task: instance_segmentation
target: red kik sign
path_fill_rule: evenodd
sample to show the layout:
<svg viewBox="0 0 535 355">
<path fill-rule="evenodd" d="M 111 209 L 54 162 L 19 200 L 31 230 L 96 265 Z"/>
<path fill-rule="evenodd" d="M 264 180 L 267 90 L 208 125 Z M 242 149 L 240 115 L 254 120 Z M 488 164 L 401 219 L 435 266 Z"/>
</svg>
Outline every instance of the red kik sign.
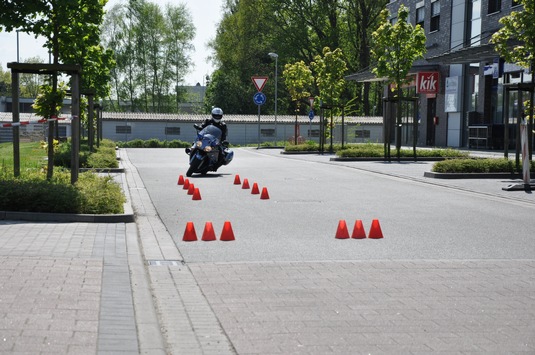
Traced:
<svg viewBox="0 0 535 355">
<path fill-rule="evenodd" d="M 416 92 L 424 94 L 437 94 L 439 90 L 439 72 L 418 72 L 417 76 L 416 85 Z"/>
</svg>

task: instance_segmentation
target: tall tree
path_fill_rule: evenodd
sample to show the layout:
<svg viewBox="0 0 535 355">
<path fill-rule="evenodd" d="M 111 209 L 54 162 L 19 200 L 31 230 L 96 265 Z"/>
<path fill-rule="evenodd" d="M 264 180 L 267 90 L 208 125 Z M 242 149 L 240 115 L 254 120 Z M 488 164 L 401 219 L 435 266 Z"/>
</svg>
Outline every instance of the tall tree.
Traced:
<svg viewBox="0 0 535 355">
<path fill-rule="evenodd" d="M 39 94 L 39 88 L 45 84 L 45 79 L 43 76 L 35 74 L 21 74 L 19 79 L 20 81 L 20 93 L 21 97 L 36 98 Z M 42 63 L 45 61 L 41 58 L 37 57 L 31 57 L 24 60 L 25 63 Z"/>
<path fill-rule="evenodd" d="M 347 69 L 346 63 L 343 56 L 341 49 L 337 48 L 333 51 L 328 47 L 323 48 L 323 56 L 317 55 L 311 65 L 312 68 L 315 73 L 316 80 L 319 91 L 318 99 L 322 101 L 324 105 L 330 107 L 330 115 L 329 134 L 331 138 L 330 150 L 332 153 L 333 145 L 333 136 L 332 131 L 334 127 L 333 114 L 340 111 L 340 107 L 346 105 L 340 105 L 341 97 L 343 91 L 346 85 L 346 82 L 343 77 Z"/>
<path fill-rule="evenodd" d="M 424 30 L 418 25 L 414 26 L 408 22 L 409 9 L 405 6 L 401 5 L 398 11 L 397 21 L 393 24 L 389 21 L 390 15 L 389 10 L 384 10 L 381 15 L 382 19 L 382 23 L 373 33 L 373 47 L 371 52 L 376 64 L 372 71 L 374 72 L 377 77 L 387 77 L 389 84 L 394 84 L 390 87 L 396 92 L 395 97 L 397 101 L 396 142 L 397 158 L 400 159 L 401 141 L 402 112 L 401 108 L 402 98 L 402 85 L 412 81 L 408 74 L 414 62 L 418 59 L 422 58 L 426 51 L 425 45 L 426 41 Z M 385 141 L 388 152 L 384 152 L 390 157 L 390 140 L 388 136 Z"/>
<path fill-rule="evenodd" d="M 314 78 L 310 69 L 302 60 L 293 64 L 286 64 L 283 72 L 283 76 L 291 98 L 295 105 L 295 123 L 294 144 L 298 144 L 298 127 L 297 122 L 300 104 L 299 100 L 309 97 Z"/>
<path fill-rule="evenodd" d="M 218 94 L 221 98 L 228 97 L 249 95 L 251 74 L 271 75 L 273 62 L 268 58 L 267 53 L 274 52 L 278 54 L 279 63 L 283 68 L 286 63 L 294 63 L 302 60 L 306 63 L 312 62 L 317 55 L 322 55 L 323 47 L 340 48 L 350 71 L 354 72 L 369 67 L 369 44 L 372 30 L 378 21 L 380 11 L 389 0 L 330 0 L 326 1 L 312 0 L 227 0 L 223 19 L 219 25 L 217 35 L 212 45 L 216 67 L 224 73 L 219 78 L 228 73 L 240 70 L 244 74 L 241 80 L 243 87 L 234 92 L 228 89 Z M 363 87 L 350 82 L 343 94 L 347 100 L 357 96 L 363 107 L 358 110 L 369 112 L 368 96 L 369 84 Z M 278 106 L 281 111 L 290 113 L 292 109 L 286 95 L 279 95 Z M 255 106 L 248 102 L 236 109 L 240 112 L 254 112 Z M 268 97 L 273 96 L 272 88 L 268 85 L 265 90 Z M 279 88 L 283 93 L 286 89 L 283 81 Z M 217 85 L 216 81 L 212 80 L 211 85 Z"/>
<path fill-rule="evenodd" d="M 495 44 L 496 51 L 509 63 L 515 63 L 522 67 L 530 69 L 532 76 L 535 69 L 535 25 L 535 2 L 532 0 L 520 0 L 520 3 L 523 7 L 522 11 L 514 11 L 500 19 L 502 26 L 492 37 L 490 41 Z M 528 122 L 531 133 L 528 137 L 529 157 L 532 157 L 532 144 L 534 131 L 533 128 L 533 102 L 535 99 L 535 88 L 532 86 L 531 96 L 528 102 L 524 103 L 529 118 Z M 532 78 L 532 84 L 534 85 L 535 81 Z M 517 153 L 517 165 L 518 163 L 518 151 Z"/>
<path fill-rule="evenodd" d="M 45 47 L 51 51 L 54 64 L 69 64 L 76 63 L 82 65 L 83 70 L 91 69 L 105 73 L 109 68 L 110 62 L 104 62 L 105 56 L 102 51 L 96 50 L 92 47 L 98 46 L 100 33 L 99 28 L 102 22 L 103 10 L 107 0 L 72 0 L 68 1 L 46 0 L 27 0 L 23 1 L 5 1 L 1 4 L 5 7 L 0 12 L 0 25 L 8 31 L 17 30 L 45 37 Z M 58 75 L 52 75 L 52 84 L 49 93 L 51 100 L 44 100 L 50 104 L 49 114 L 57 116 L 59 113 L 58 106 L 53 99 L 57 99 L 58 81 Z M 53 144 L 49 144 L 47 178 L 52 178 L 53 170 Z M 53 140 L 54 120 L 49 120 L 49 141 Z M 94 69 L 97 65 L 102 65 L 99 69 Z"/>
<path fill-rule="evenodd" d="M 167 5 L 164 10 L 157 5 L 143 0 L 129 0 L 128 6 L 116 5 L 107 15 L 103 29 L 104 37 L 104 45 L 115 52 L 116 68 L 112 73 L 113 81 L 114 108 L 121 110 L 124 102 L 128 102 L 132 111 L 141 110 L 147 112 L 177 112 L 179 103 L 183 95 L 183 91 L 179 88 L 190 65 L 189 58 L 189 52 L 193 49 L 191 42 L 195 34 L 195 30 L 189 13 L 184 5 Z"/>
<path fill-rule="evenodd" d="M 518 0 L 523 7 L 522 11 L 513 11 L 510 15 L 502 17 L 500 20 L 502 27 L 492 35 L 491 42 L 495 44 L 496 51 L 509 63 L 515 63 L 525 68 L 530 68 L 532 71 L 535 70 L 535 25 L 535 2 L 531 0 Z"/>
</svg>

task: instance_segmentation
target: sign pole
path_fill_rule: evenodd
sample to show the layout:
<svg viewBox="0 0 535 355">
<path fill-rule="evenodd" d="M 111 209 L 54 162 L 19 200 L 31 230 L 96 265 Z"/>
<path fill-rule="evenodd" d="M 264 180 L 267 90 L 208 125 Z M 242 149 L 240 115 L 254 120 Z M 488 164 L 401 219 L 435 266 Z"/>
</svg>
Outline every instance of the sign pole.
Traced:
<svg viewBox="0 0 535 355">
<path fill-rule="evenodd" d="M 258 109 L 258 144 L 257 149 L 260 149 L 260 138 L 261 136 L 260 131 L 261 133 L 260 124 L 260 114 L 261 108 L 260 110 L 261 105 L 257 105 Z"/>
<path fill-rule="evenodd" d="M 257 149 L 261 148 L 260 147 L 261 130 L 260 125 L 260 106 L 266 102 L 266 96 L 262 92 L 262 90 L 268 80 L 268 76 L 252 76 L 251 79 L 257 90 L 257 93 L 253 97 L 253 101 L 258 107 L 258 144 Z"/>
</svg>

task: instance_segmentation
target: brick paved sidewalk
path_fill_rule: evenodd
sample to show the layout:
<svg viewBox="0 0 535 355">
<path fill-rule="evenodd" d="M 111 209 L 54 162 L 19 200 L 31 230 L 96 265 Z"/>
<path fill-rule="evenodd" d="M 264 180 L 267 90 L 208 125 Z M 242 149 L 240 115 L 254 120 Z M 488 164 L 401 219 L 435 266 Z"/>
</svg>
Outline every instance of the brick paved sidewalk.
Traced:
<svg viewBox="0 0 535 355">
<path fill-rule="evenodd" d="M 126 258 L 125 224 L 57 223 L 40 223 L 0 221 L 0 276 L 1 280 L 0 295 L 0 311 L 2 316 L 0 326 L 0 353 L 18 353 L 95 354 L 98 348 L 101 353 L 118 351 L 135 354 L 139 353 L 133 308 L 128 266 Z"/>
<path fill-rule="evenodd" d="M 43 223 L 0 221 L 0 353 L 109 354 L 376 354 L 535 354 L 535 260 L 407 260 L 233 263 L 182 263 L 182 257 L 173 240 L 159 219 L 141 179 L 122 151 L 130 200 L 136 212 L 137 223 Z"/>
<path fill-rule="evenodd" d="M 480 260 L 462 261 L 458 260 L 412 261 L 228 263 L 206 263 L 189 265 L 199 284 L 239 354 L 429 354 L 433 353 L 462 354 L 535 354 L 535 260 Z"/>
</svg>

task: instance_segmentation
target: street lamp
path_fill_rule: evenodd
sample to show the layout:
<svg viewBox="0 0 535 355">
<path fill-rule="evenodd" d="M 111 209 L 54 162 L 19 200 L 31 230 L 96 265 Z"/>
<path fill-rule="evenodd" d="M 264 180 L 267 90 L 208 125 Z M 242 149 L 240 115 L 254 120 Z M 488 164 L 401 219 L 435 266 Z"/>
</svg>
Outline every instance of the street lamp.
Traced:
<svg viewBox="0 0 535 355">
<path fill-rule="evenodd" d="M 277 141 L 277 91 L 278 87 L 277 83 L 278 71 L 278 54 L 271 52 L 267 54 L 271 57 L 276 59 L 275 60 L 275 103 L 274 107 L 275 113 L 275 127 L 274 131 L 275 135 L 275 141 Z"/>
</svg>

